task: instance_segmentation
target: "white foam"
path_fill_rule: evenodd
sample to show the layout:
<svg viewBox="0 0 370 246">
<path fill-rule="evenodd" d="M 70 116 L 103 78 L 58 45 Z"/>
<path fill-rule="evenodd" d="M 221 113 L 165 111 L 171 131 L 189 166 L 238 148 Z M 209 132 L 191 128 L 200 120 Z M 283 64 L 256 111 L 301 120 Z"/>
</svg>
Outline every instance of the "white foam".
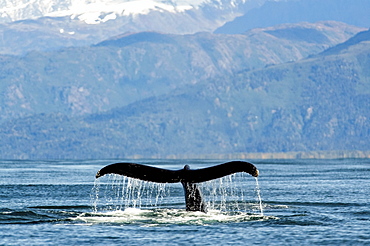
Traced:
<svg viewBox="0 0 370 246">
<path fill-rule="evenodd" d="M 156 226 L 166 224 L 193 224 L 204 225 L 216 223 L 235 222 L 240 222 L 262 220 L 270 219 L 269 217 L 256 214 L 252 214 L 243 212 L 235 213 L 228 213 L 217 210 L 212 210 L 207 213 L 199 212 L 190 212 L 179 209 L 167 209 L 145 210 L 134 208 L 128 208 L 124 210 L 121 210 L 88 214 L 82 214 L 72 220 L 78 221 L 82 221 L 89 224 L 109 223 L 128 224 L 139 224 L 142 226 Z"/>
</svg>

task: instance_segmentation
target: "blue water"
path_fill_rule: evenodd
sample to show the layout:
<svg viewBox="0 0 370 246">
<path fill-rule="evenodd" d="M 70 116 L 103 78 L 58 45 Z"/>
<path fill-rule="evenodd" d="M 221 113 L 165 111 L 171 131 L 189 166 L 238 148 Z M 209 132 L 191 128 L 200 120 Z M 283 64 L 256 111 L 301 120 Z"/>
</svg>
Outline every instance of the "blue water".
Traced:
<svg viewBox="0 0 370 246">
<path fill-rule="evenodd" d="M 161 186 L 129 180 L 117 175 L 107 175 L 95 181 L 95 174 L 100 168 L 116 161 L 108 160 L 52 161 L 0 160 L 0 245 L 180 245 L 364 245 L 370 245 L 370 159 L 339 159 L 337 160 L 260 160 L 252 161 L 260 171 L 257 187 L 256 179 L 248 175 L 235 175 L 203 184 L 202 189 L 210 209 L 209 213 L 193 212 L 186 212 L 181 184 L 174 184 Z M 211 166 L 223 162 L 218 160 L 143 160 L 138 163 L 176 170 L 188 163 L 193 169 Z M 262 207 L 261 211 L 258 191 L 260 191 Z"/>
</svg>

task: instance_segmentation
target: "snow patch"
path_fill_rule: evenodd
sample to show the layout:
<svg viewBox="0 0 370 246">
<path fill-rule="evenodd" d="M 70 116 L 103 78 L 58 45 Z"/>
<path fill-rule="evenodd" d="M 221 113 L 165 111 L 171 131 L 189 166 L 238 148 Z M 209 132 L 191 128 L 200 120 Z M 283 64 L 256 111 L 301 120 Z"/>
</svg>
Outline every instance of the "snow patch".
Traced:
<svg viewBox="0 0 370 246">
<path fill-rule="evenodd" d="M 137 15 L 141 14 L 143 15 L 147 14 L 151 11 L 169 12 L 174 13 L 183 12 L 190 9 L 194 8 L 194 6 L 186 4 L 184 5 L 177 5 L 173 3 L 169 4 L 164 3 L 151 0 L 135 0 L 131 1 L 104 1 L 106 2 L 98 1 L 93 2 L 77 1 L 73 1 L 71 5 L 68 10 L 58 11 L 47 14 L 47 16 L 54 17 L 71 16 L 71 19 L 78 19 L 88 24 L 97 24 L 111 20 L 115 19 L 119 16 L 124 16 Z"/>
</svg>

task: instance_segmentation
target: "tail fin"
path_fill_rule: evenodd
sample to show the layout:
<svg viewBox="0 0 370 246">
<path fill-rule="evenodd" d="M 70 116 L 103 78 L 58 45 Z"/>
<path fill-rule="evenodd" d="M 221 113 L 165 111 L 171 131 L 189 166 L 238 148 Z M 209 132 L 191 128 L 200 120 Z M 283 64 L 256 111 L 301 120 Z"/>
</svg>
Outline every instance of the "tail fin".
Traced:
<svg viewBox="0 0 370 246">
<path fill-rule="evenodd" d="M 242 161 L 233 161 L 206 168 L 194 170 L 189 169 L 171 170 L 153 167 L 134 163 L 117 163 L 106 166 L 97 172 L 96 179 L 107 174 L 117 174 L 121 175 L 146 181 L 161 183 L 173 183 L 182 182 L 199 183 L 223 177 L 238 172 L 245 172 L 255 177 L 259 175 L 257 168 L 251 163 Z"/>
<path fill-rule="evenodd" d="M 97 178 L 101 177 L 107 174 L 117 174 L 141 180 L 160 183 L 174 183 L 181 182 L 183 186 L 185 194 L 186 208 L 187 211 L 199 211 L 206 212 L 206 206 L 203 200 L 201 192 L 198 187 L 197 183 L 205 182 L 239 172 L 245 172 L 255 177 L 259 176 L 259 172 L 255 166 L 249 162 L 239 161 L 233 161 L 202 169 L 191 170 L 187 164 L 183 169 L 177 170 L 176 171 L 153 167 L 134 163 L 117 163 L 106 166 L 97 172 L 96 177 Z"/>
</svg>

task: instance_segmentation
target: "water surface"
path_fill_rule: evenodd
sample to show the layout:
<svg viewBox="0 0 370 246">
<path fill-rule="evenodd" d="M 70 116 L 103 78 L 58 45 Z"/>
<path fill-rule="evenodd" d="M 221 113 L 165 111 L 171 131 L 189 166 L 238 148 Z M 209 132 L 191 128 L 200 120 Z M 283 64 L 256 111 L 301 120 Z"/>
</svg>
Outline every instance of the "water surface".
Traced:
<svg viewBox="0 0 370 246">
<path fill-rule="evenodd" d="M 370 245 L 370 207 L 369 202 L 370 178 L 370 159 L 340 159 L 335 160 L 258 160 L 252 161 L 260 171 L 259 188 L 262 201 L 263 213 L 261 211 L 255 178 L 246 174 L 233 176 L 203 184 L 202 189 L 209 204 L 209 212 L 205 214 L 200 212 L 186 212 L 181 183 L 162 186 L 145 183 L 137 184 L 115 175 L 103 177 L 96 181 L 95 174 L 100 168 L 115 161 L 110 160 L 46 161 L 0 160 L 0 245 L 140 245 L 224 245 L 228 244 L 245 245 L 253 244 L 268 245 Z M 194 169 L 219 164 L 220 160 L 143 160 L 138 163 L 176 170 L 188 164 Z M 127 181 L 133 187 L 138 184 L 141 189 L 127 188 Z M 128 194 L 133 198 L 126 200 Z"/>
</svg>

